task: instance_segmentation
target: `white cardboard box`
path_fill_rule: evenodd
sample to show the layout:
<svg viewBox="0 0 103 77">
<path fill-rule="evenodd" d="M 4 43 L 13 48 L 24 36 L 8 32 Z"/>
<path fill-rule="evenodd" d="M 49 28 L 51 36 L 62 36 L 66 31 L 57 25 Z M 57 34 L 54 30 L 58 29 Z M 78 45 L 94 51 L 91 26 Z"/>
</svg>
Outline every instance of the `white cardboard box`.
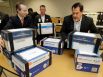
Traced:
<svg viewBox="0 0 103 77">
<path fill-rule="evenodd" d="M 26 47 L 32 46 L 34 44 L 33 39 L 34 41 L 33 36 L 34 36 L 33 31 L 35 30 L 26 28 L 22 28 L 20 29 L 12 29 L 6 30 L 2 30 L 1 35 L 4 40 L 6 48 L 8 51 L 15 51 L 20 49 Z"/>
<path fill-rule="evenodd" d="M 61 39 L 53 38 L 45 38 L 41 40 L 41 46 L 46 47 L 44 48 L 50 49 L 52 53 L 56 54 L 60 54 L 58 55 L 63 54 L 63 46 L 64 44 L 62 40 Z"/>
<path fill-rule="evenodd" d="M 70 33 L 68 36 L 68 48 L 77 49 L 81 51 L 83 51 L 91 53 L 91 52 L 98 53 L 98 50 L 101 43 L 102 39 L 100 35 L 100 34 L 87 33 L 79 32 L 73 32 L 75 33 Z"/>
<path fill-rule="evenodd" d="M 76 50 L 78 51 L 75 52 L 75 66 L 76 70 L 82 71 L 91 72 L 97 73 L 99 69 L 100 65 L 102 61 L 102 57 L 101 59 L 100 55 L 94 53 L 90 53 Z"/>
<path fill-rule="evenodd" d="M 52 23 L 38 23 L 38 34 L 41 35 L 50 34 L 54 34 L 54 24 Z"/>
</svg>

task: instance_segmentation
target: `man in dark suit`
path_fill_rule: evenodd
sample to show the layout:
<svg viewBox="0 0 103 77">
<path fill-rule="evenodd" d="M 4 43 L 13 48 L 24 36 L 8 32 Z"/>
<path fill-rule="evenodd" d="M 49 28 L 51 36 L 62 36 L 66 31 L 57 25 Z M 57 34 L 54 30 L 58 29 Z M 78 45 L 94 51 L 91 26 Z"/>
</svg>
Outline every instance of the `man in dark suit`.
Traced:
<svg viewBox="0 0 103 77">
<path fill-rule="evenodd" d="M 26 15 L 28 15 L 28 11 L 27 6 L 22 3 L 17 3 L 16 6 L 17 15 L 9 18 L 9 20 L 4 28 L 5 29 L 10 29 L 23 28 L 32 28 L 32 22 L 30 17 L 28 16 Z M 3 46 L 4 48 L 4 43 L 2 39 L 0 37 L 0 49 L 1 51 Z"/>
<path fill-rule="evenodd" d="M 9 15 L 5 13 L 1 12 L 0 13 L 0 33 L 1 31 L 5 26 L 7 23 L 9 19 Z"/>
<path fill-rule="evenodd" d="M 29 28 L 33 26 L 33 24 L 30 16 L 26 16 L 28 15 L 28 11 L 27 6 L 21 3 L 17 3 L 19 4 L 16 4 L 16 8 L 17 14 L 18 15 L 10 17 L 8 22 L 4 28 L 5 29 L 10 29 L 23 28 Z"/>
<path fill-rule="evenodd" d="M 43 23 L 48 22 L 52 22 L 51 19 L 51 17 L 49 15 L 45 14 L 46 10 L 46 9 L 45 5 L 41 5 L 40 8 L 40 14 L 36 16 L 35 21 L 36 26 L 38 22 L 39 23 Z"/>
<path fill-rule="evenodd" d="M 45 5 L 41 5 L 40 8 L 40 14 L 36 16 L 35 21 L 35 26 L 36 24 L 35 28 L 37 28 L 38 23 L 43 23 L 52 22 L 51 19 L 51 17 L 44 12 L 46 12 L 46 8 Z M 46 35 L 37 35 L 37 38 L 38 42 L 45 37 L 53 36 L 53 34 L 48 34 Z"/>
<path fill-rule="evenodd" d="M 0 25 L 0 33 L 1 31 L 6 25 L 9 20 L 9 15 L 8 14 L 4 14 L 3 12 Z"/>
<path fill-rule="evenodd" d="M 93 22 L 93 19 L 84 15 L 83 14 L 83 5 L 80 3 L 75 3 L 72 7 L 72 15 L 71 15 L 64 17 L 64 20 L 63 25 L 61 31 L 61 35 L 63 40 L 65 40 L 67 37 L 68 33 L 72 32 L 73 31 L 87 32 L 90 31 L 92 33 L 97 33 L 97 30 Z"/>
</svg>

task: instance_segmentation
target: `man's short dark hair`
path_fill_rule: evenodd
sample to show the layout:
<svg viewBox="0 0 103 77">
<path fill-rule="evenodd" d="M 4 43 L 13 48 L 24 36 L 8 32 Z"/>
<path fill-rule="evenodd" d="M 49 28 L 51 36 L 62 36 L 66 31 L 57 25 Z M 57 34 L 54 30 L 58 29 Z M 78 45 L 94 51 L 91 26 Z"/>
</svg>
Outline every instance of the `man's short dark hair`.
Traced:
<svg viewBox="0 0 103 77">
<path fill-rule="evenodd" d="M 76 2 L 78 3 L 73 4 L 72 9 L 72 11 L 74 7 L 74 9 L 78 7 L 79 7 L 81 12 L 83 12 L 83 6 L 80 2 Z"/>
<path fill-rule="evenodd" d="M 43 7 L 45 8 L 47 6 L 43 5 L 40 5 L 40 8 Z"/>
<path fill-rule="evenodd" d="M 25 5 L 21 2 L 17 2 L 16 5 L 16 11 L 18 10 L 22 10 L 21 9 L 20 5 Z"/>
<path fill-rule="evenodd" d="M 30 8 L 29 7 L 28 12 L 31 11 L 33 12 L 33 10 L 34 9 Z"/>
</svg>

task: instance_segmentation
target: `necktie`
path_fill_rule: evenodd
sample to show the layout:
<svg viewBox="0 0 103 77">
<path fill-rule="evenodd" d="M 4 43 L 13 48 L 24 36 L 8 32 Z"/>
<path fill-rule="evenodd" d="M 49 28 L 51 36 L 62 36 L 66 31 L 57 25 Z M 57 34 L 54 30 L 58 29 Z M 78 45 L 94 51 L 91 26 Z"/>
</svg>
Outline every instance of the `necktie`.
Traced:
<svg viewBox="0 0 103 77">
<path fill-rule="evenodd" d="M 24 19 L 21 19 L 21 23 L 23 27 Z"/>
</svg>

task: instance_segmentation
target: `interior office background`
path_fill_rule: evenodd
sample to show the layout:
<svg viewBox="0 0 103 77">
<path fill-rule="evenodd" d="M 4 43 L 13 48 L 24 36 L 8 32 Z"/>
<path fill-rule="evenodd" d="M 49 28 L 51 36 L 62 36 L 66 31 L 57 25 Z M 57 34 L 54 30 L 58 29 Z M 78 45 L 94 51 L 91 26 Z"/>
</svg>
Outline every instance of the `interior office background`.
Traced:
<svg viewBox="0 0 103 77">
<path fill-rule="evenodd" d="M 15 8 L 16 2 L 20 2 L 18 1 L 22 2 L 21 1 L 25 3 L 28 7 L 29 8 L 33 8 L 33 10 L 38 12 L 39 14 L 39 6 L 43 4 L 44 5 L 46 5 L 47 11 L 46 13 L 50 15 L 52 17 L 63 17 L 67 15 L 71 14 L 71 9 L 72 5 L 76 2 L 81 2 L 84 6 L 84 12 L 93 13 L 95 13 L 99 11 L 103 11 L 103 0 L 0 0 L 0 11 L 6 13 L 10 15 L 15 15 L 16 13 Z M 94 16 L 94 21 L 96 19 Z"/>
</svg>

